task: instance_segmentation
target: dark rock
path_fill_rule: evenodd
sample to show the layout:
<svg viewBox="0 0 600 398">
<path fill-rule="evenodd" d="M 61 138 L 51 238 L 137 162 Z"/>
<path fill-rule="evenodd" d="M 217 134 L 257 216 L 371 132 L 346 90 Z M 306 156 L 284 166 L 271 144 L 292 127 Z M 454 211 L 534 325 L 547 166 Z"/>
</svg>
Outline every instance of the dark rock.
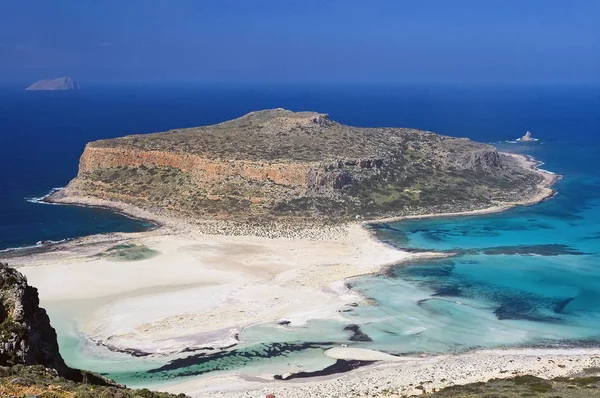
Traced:
<svg viewBox="0 0 600 398">
<path fill-rule="evenodd" d="M 354 341 L 369 342 L 373 340 L 366 334 L 361 331 L 359 326 L 355 324 L 350 324 L 344 328 L 344 331 L 349 331 L 353 332 L 349 339 L 350 341 Z"/>
<path fill-rule="evenodd" d="M 32 365 L 38 364 L 55 369 L 61 374 L 65 374 L 69 369 L 60 355 L 56 332 L 52 327 L 48 316 L 45 310 L 39 307 L 39 299 L 37 289 L 28 285 L 25 277 L 20 273 L 6 264 L 0 264 L 0 365 L 8 366 L 17 364 Z"/>
<path fill-rule="evenodd" d="M 49 318 L 45 310 L 39 307 L 39 298 L 37 288 L 28 285 L 24 275 L 4 263 L 0 263 L 0 366 L 29 365 L 38 365 L 55 370 L 57 375 L 73 381 L 99 385 L 117 385 L 113 382 L 93 373 L 70 368 L 66 364 L 60 354 L 55 329 L 51 326 Z"/>
<path fill-rule="evenodd" d="M 16 377 L 10 381 L 11 384 L 23 386 L 30 386 L 34 384 L 35 383 L 31 380 L 27 378 L 21 377 Z"/>
</svg>

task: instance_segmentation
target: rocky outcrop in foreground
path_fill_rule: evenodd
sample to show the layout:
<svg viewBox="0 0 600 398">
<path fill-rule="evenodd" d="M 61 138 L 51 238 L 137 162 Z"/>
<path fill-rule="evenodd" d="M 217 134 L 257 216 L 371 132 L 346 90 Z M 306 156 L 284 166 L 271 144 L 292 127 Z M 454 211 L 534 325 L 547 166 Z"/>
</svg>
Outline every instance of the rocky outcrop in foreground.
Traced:
<svg viewBox="0 0 600 398">
<path fill-rule="evenodd" d="M 78 83 L 70 77 L 61 77 L 53 79 L 41 80 L 32 84 L 25 89 L 31 91 L 62 91 L 77 90 L 80 88 Z"/>
<path fill-rule="evenodd" d="M 45 310 L 39 307 L 39 296 L 36 288 L 28 285 L 25 277 L 21 273 L 4 263 L 0 263 L 0 366 L 29 365 L 39 365 L 51 369 L 59 375 L 67 379 L 79 382 L 87 382 L 99 385 L 117 385 L 111 381 L 95 374 L 68 367 L 64 361 L 60 353 L 55 329 L 51 326 L 49 318 Z"/>
<path fill-rule="evenodd" d="M 128 390 L 108 379 L 93 373 L 68 367 L 60 354 L 55 329 L 51 326 L 49 318 L 45 310 L 39 307 L 39 299 L 37 289 L 28 285 L 24 275 L 4 263 L 0 263 L 0 395 L 29 396 L 33 390 L 48 391 L 49 381 L 54 385 L 59 384 L 82 393 L 89 390 L 97 394 L 81 396 L 102 396 L 98 387 L 113 390 L 114 394 L 106 396 L 133 397 L 175 397 L 168 394 L 146 392 L 138 395 L 132 390 Z M 55 396 L 73 397 L 72 393 L 68 394 L 64 391 L 54 391 Z M 27 390 L 25 395 L 19 393 Z"/>
<path fill-rule="evenodd" d="M 50 324 L 50 320 L 45 310 L 39 307 L 39 301 L 37 289 L 28 285 L 25 277 L 20 273 L 6 264 L 0 262 L 0 365 L 4 366 L 20 364 L 25 365 L 41 365 L 54 369 L 61 375 L 68 375 L 71 370 L 65 363 L 60 354 L 55 330 Z"/>
<path fill-rule="evenodd" d="M 361 218 L 376 218 L 417 214 L 475 210 L 506 202 L 520 201 L 537 193 L 541 176 L 513 158 L 500 153 L 492 146 L 413 129 L 399 128 L 360 128 L 337 123 L 324 114 L 273 109 L 249 113 L 239 118 L 215 125 L 96 141 L 88 144 L 81 157 L 78 176 L 54 198 L 85 197 L 129 204 L 157 213 L 173 215 L 191 220 L 234 220 L 245 223 L 275 221 L 345 221 Z"/>
</svg>

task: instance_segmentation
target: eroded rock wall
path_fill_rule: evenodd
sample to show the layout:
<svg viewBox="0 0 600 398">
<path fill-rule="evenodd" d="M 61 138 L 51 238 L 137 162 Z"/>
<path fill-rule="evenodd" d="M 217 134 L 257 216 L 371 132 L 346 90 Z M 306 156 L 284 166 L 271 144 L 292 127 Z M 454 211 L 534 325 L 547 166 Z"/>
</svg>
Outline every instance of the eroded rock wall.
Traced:
<svg viewBox="0 0 600 398">
<path fill-rule="evenodd" d="M 154 165 L 175 168 L 192 174 L 198 182 L 213 182 L 226 180 L 228 177 L 237 176 L 257 181 L 268 181 L 307 192 L 341 189 L 353 181 L 352 175 L 343 168 L 354 167 L 361 169 L 380 169 L 384 164 L 384 159 L 373 158 L 365 159 L 350 159 L 327 162 L 260 162 L 254 161 L 210 159 L 192 154 L 157 151 L 144 151 L 121 148 L 94 147 L 87 145 L 80 159 L 79 170 L 80 176 L 102 168 L 126 167 L 131 166 L 136 167 Z"/>
</svg>

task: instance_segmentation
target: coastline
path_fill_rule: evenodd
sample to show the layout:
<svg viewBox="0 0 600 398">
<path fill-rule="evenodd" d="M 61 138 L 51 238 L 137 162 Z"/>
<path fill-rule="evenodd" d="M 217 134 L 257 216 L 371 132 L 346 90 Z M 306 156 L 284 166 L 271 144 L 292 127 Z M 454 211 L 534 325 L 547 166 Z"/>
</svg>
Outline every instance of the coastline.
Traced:
<svg viewBox="0 0 600 398">
<path fill-rule="evenodd" d="M 544 178 L 538 185 L 538 191 L 536 195 L 519 201 L 507 203 L 501 203 L 480 209 L 459 212 L 437 213 L 431 213 L 382 218 L 363 221 L 362 224 L 366 226 L 374 224 L 390 223 L 414 219 L 439 218 L 456 217 L 472 216 L 490 214 L 501 212 L 519 206 L 530 206 L 550 199 L 558 193 L 555 190 L 551 189 L 552 185 L 563 177 L 559 175 L 537 167 L 543 163 L 529 156 L 511 153 L 501 152 L 502 154 L 511 156 L 517 159 L 526 167 L 536 172 Z"/>
<path fill-rule="evenodd" d="M 117 233 L 79 238 L 60 244 L 61 250 L 15 259 L 15 263 L 38 287 L 44 303 L 81 300 L 80 313 L 90 313 L 77 321 L 84 334 L 96 343 L 109 342 L 116 350 L 168 355 L 190 347 L 224 347 L 237 343 L 231 336 L 248 325 L 284 319 L 298 326 L 312 319 L 338 317 L 338 308 L 351 303 L 364 302 L 363 298 L 345 287 L 345 280 L 356 276 L 378 272 L 387 266 L 426 257 L 439 256 L 439 253 L 411 253 L 393 248 L 378 240 L 366 226 L 415 218 L 468 216 L 498 212 L 520 205 L 531 205 L 552 197 L 556 193 L 550 187 L 561 176 L 538 169 L 539 162 L 521 155 L 510 155 L 518 158 L 543 176 L 536 195 L 519 202 L 500 204 L 482 209 L 463 212 L 406 216 L 348 223 L 344 226 L 312 230 L 296 236 L 272 237 L 220 234 L 224 229 L 217 224 L 195 224 L 163 214 L 156 214 L 130 205 L 83 197 L 48 198 L 54 203 L 106 208 L 128 216 L 154 223 L 157 227 L 141 233 Z M 133 242 L 156 250 L 161 254 L 158 258 L 125 264 L 134 268 L 124 273 L 123 263 L 115 264 L 97 257 L 98 253 L 122 242 Z M 372 379 L 384 385 L 411 361 L 392 364 L 385 361 L 342 375 L 332 375 L 331 380 L 348 379 L 351 386 L 358 386 L 357 377 L 370 377 L 388 368 L 390 374 Z M 210 376 L 205 378 L 164 387 L 173 392 L 194 392 L 203 396 L 200 390 L 211 389 L 209 381 L 225 387 L 229 376 Z M 469 352 L 458 356 L 446 355 L 414 359 L 420 363 L 443 364 L 456 358 L 481 365 L 482 357 Z M 318 395 L 328 390 L 329 381 L 320 379 L 294 382 L 293 391 L 313 391 Z M 178 313 L 170 313 L 166 304 L 193 301 L 194 297 L 211 295 L 210 305 L 180 308 Z M 462 378 L 456 373 L 451 380 L 458 384 L 486 380 L 490 372 Z M 264 396 L 264 381 L 246 385 L 254 396 Z M 155 312 L 149 316 L 134 315 L 132 309 L 142 305 Z M 281 395 L 294 397 L 292 388 L 278 386 Z M 116 324 L 111 318 L 122 319 L 129 316 L 131 322 L 125 326 Z M 408 379 L 403 379 L 397 390 L 403 393 L 408 386 Z M 168 258 L 172 266 L 165 270 L 161 262 Z M 521 357 L 528 349 L 516 349 L 514 355 Z M 577 358 L 591 360 L 588 354 L 576 354 Z M 436 389 L 445 384 L 436 375 Z M 354 360 L 355 353 L 349 352 L 344 358 Z M 223 270 L 218 264 L 234 262 Z M 107 290 L 106 285 L 120 279 L 118 283 Z M 99 297 L 109 304 L 95 304 Z M 532 361 L 526 360 L 521 367 L 531 366 Z"/>
<path fill-rule="evenodd" d="M 520 201 L 499 203 L 479 209 L 463 211 L 442 213 L 429 213 L 379 218 L 350 222 L 335 226 L 329 225 L 325 226 L 304 227 L 301 231 L 295 230 L 291 231 L 291 235 L 268 235 L 265 237 L 287 237 L 313 239 L 338 239 L 346 234 L 346 226 L 355 224 L 364 227 L 375 224 L 397 222 L 404 220 L 415 219 L 457 217 L 490 214 L 504 211 L 517 206 L 530 206 L 552 198 L 557 192 L 550 187 L 563 177 L 550 171 L 537 168 L 543 163 L 529 156 L 504 152 L 499 153 L 518 159 L 524 167 L 534 171 L 542 176 L 542 180 L 538 185 L 536 194 Z M 65 195 L 63 189 L 54 189 L 40 201 L 47 204 L 80 206 L 107 209 L 131 218 L 152 223 L 156 226 L 148 231 L 162 230 L 170 232 L 197 231 L 210 235 L 214 234 L 225 235 L 232 232 L 227 222 L 219 221 L 207 221 L 193 222 L 159 212 L 152 212 L 129 204 L 73 194 Z M 258 230 L 249 229 L 232 235 L 262 236 Z M 67 239 L 70 241 L 89 237 Z"/>
<path fill-rule="evenodd" d="M 242 377 L 238 375 L 217 376 L 193 379 L 177 383 L 158 385 L 164 390 L 174 393 L 184 392 L 196 398 L 214 397 L 227 398 L 234 398 L 242 395 L 249 398 L 261 398 L 269 394 L 289 398 L 347 396 L 383 396 L 397 398 L 428 393 L 447 387 L 507 378 L 524 375 L 530 375 L 548 379 L 560 377 L 586 376 L 586 370 L 600 367 L 600 349 L 521 349 L 498 349 L 474 351 L 456 355 L 440 355 L 424 357 L 414 357 L 391 361 L 381 360 L 369 366 L 357 368 L 351 372 L 305 380 L 273 381 Z M 372 352 L 373 357 L 385 358 L 376 352 Z"/>
</svg>

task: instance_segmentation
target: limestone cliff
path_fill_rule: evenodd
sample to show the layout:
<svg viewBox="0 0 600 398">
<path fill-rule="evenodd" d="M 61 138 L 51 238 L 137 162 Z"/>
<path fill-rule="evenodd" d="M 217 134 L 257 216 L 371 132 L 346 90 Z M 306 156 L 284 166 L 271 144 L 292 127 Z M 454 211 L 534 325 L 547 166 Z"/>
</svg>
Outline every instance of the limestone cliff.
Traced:
<svg viewBox="0 0 600 398">
<path fill-rule="evenodd" d="M 65 373 L 68 369 L 59 353 L 56 332 L 50 325 L 49 319 L 46 313 L 39 305 L 37 289 L 28 285 L 24 276 L 17 271 L 0 262 L 0 365 L 7 365 L 22 364 L 29 365 L 40 364 L 55 369 L 61 373 Z"/>
<path fill-rule="evenodd" d="M 86 147 L 80 161 L 78 175 L 59 196 L 85 196 L 128 203 L 148 209 L 201 219 L 232 219 L 241 220 L 264 219 L 351 219 L 357 217 L 379 217 L 442 211 L 459 211 L 486 207 L 498 201 L 512 201 L 535 194 L 541 176 L 523 167 L 511 157 L 500 154 L 492 146 L 413 129 L 395 128 L 361 128 L 343 125 L 323 114 L 276 109 L 250 113 L 237 119 L 215 125 L 91 142 Z"/>
<path fill-rule="evenodd" d="M 5 264 L 0 262 L 0 397 L 54 397 L 58 398 L 89 397 L 105 397 L 186 398 L 185 394 L 176 395 L 146 390 L 131 390 L 99 375 L 83 370 L 74 369 L 67 366 L 60 353 L 56 333 L 45 310 L 39 307 L 39 299 L 37 289 L 27 284 L 27 280 L 21 273 Z"/>
<path fill-rule="evenodd" d="M 39 307 L 39 299 L 37 289 L 28 285 L 25 277 L 21 273 L 5 264 L 0 262 L 0 366 L 25 365 L 41 365 L 45 368 L 49 368 L 57 372 L 57 374 L 67 379 L 80 382 L 88 382 L 100 385 L 116 385 L 110 381 L 92 373 L 70 368 L 66 365 L 59 351 L 56 332 L 50 324 L 50 320 L 44 309 Z"/>
</svg>

